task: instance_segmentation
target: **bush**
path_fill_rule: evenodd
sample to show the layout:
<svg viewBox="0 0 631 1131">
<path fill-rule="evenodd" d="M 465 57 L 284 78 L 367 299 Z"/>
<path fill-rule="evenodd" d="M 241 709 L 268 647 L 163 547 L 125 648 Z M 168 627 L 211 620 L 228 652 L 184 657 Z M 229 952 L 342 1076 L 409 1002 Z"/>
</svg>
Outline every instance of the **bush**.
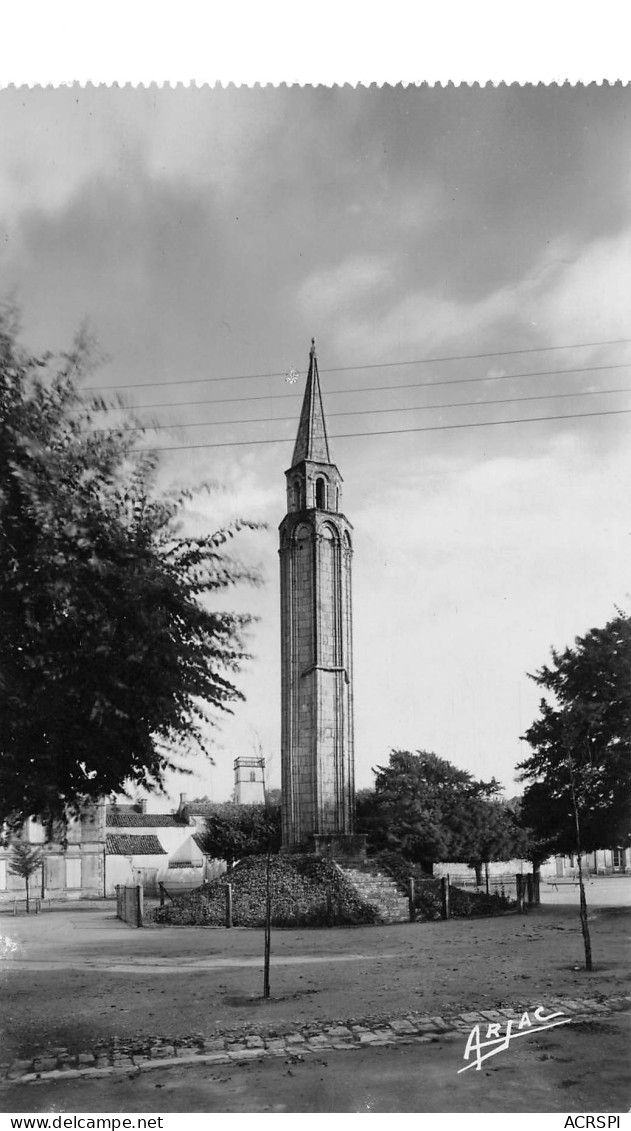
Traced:
<svg viewBox="0 0 631 1131">
<path fill-rule="evenodd" d="M 276 927 L 311 927 L 369 924 L 378 921 L 377 909 L 363 900 L 332 861 L 311 856 L 272 856 L 270 864 L 272 900 L 272 925 Z M 226 883 L 232 882 L 233 925 L 237 926 L 260 927 L 265 923 L 267 857 L 253 856 L 237 864 L 230 877 L 223 876 L 185 895 L 176 896 L 171 904 L 154 910 L 153 919 L 158 924 L 185 925 L 225 925 Z"/>
<path fill-rule="evenodd" d="M 422 869 L 421 865 L 409 861 L 397 853 L 381 853 L 377 859 L 379 864 L 398 884 L 401 888 L 407 891 L 409 878 L 413 876 L 415 883 L 415 894 L 414 903 L 417 919 L 441 919 L 442 900 L 440 880 L 429 876 Z M 450 909 L 452 917 L 485 916 L 501 914 L 516 906 L 514 902 L 504 895 L 496 893 L 490 894 L 475 892 L 467 892 L 455 886 L 450 886 Z"/>
</svg>

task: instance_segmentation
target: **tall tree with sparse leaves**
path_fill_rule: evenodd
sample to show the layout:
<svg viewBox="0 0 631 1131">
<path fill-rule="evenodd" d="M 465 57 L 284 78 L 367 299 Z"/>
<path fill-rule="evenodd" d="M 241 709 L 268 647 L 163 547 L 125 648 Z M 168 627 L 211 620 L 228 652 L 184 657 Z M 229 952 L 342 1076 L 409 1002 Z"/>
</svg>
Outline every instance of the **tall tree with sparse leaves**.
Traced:
<svg viewBox="0 0 631 1131">
<path fill-rule="evenodd" d="M 30 879 L 42 865 L 43 857 L 41 849 L 32 846 L 25 842 L 15 839 L 12 844 L 12 853 L 8 863 L 8 868 L 10 873 L 24 879 L 26 895 L 26 913 L 30 912 Z"/>
<path fill-rule="evenodd" d="M 245 657 L 244 634 L 251 617 L 218 610 L 212 596 L 242 581 L 257 582 L 256 572 L 226 555 L 226 543 L 247 523 L 239 521 L 206 537 L 182 537 L 179 524 L 188 493 L 161 494 L 156 490 L 157 455 L 135 450 L 137 434 L 123 413 L 112 415 L 111 406 L 79 391 L 89 363 L 89 345 L 81 338 L 69 354 L 35 356 L 18 346 L 16 323 L 5 310 L 0 320 L 0 610 L 2 642 L 0 661 L 0 817 L 18 826 L 30 814 L 51 822 L 79 812 L 88 801 L 131 787 L 159 788 L 178 751 L 202 748 L 210 757 L 208 728 L 242 696 L 233 679 Z"/>
<path fill-rule="evenodd" d="M 592 970 L 592 952 L 581 854 L 603 847 L 628 846 L 631 841 L 631 620 L 622 613 L 601 629 L 594 629 L 574 641 L 574 647 L 552 652 L 552 663 L 530 677 L 553 698 L 540 700 L 540 716 L 524 735 L 534 753 L 519 765 L 522 779 L 530 782 L 523 795 L 522 818 L 548 850 L 577 855 L 581 926 L 584 942 L 586 970 Z"/>
</svg>

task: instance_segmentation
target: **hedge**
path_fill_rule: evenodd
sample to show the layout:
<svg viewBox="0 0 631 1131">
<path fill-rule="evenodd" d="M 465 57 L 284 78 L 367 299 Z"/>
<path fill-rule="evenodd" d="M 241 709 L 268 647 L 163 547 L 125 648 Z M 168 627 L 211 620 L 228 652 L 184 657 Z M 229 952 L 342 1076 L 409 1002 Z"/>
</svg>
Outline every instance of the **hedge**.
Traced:
<svg viewBox="0 0 631 1131">
<path fill-rule="evenodd" d="M 382 853 L 375 860 L 385 872 L 391 876 L 403 891 L 408 891 L 408 883 L 410 876 L 414 879 L 415 894 L 414 903 L 416 919 L 421 920 L 441 919 L 442 900 L 440 879 L 430 877 L 424 872 L 419 864 L 413 863 L 396 853 Z M 450 886 L 450 912 L 452 917 L 485 916 L 501 914 L 517 905 L 504 895 L 497 893 L 489 894 L 478 892 L 467 892 L 455 886 Z"/>
</svg>

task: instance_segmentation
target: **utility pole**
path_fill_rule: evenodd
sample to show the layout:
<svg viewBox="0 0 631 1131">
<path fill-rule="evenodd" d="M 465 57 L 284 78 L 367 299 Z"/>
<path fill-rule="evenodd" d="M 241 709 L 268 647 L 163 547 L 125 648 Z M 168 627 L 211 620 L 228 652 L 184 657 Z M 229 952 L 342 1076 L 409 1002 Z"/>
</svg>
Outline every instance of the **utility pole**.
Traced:
<svg viewBox="0 0 631 1131">
<path fill-rule="evenodd" d="M 271 942 L 271 836 L 268 795 L 265 778 L 265 759 L 261 756 L 260 761 L 263 782 L 267 840 L 266 887 L 266 900 L 264 942 L 264 969 L 263 998 L 270 998 L 270 964 Z"/>
<path fill-rule="evenodd" d="M 582 851 L 580 829 L 579 808 L 576 787 L 574 766 L 571 743 L 568 732 L 569 728 L 566 718 L 564 718 L 563 725 L 564 741 L 570 778 L 570 790 L 573 810 L 576 840 L 579 883 L 580 915 L 581 927 L 584 942 L 585 962 L 586 971 L 593 971 L 591 944 L 588 922 L 586 898 L 582 866 Z"/>
</svg>

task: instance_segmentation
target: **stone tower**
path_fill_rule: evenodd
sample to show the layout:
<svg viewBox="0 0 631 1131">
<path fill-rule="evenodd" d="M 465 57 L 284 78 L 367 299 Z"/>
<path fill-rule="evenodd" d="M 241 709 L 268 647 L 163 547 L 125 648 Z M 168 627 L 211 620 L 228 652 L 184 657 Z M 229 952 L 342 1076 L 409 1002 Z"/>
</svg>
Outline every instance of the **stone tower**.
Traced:
<svg viewBox="0 0 631 1131">
<path fill-rule="evenodd" d="M 351 582 L 352 526 L 340 510 L 341 476 L 330 455 L 320 387 L 315 345 L 312 339 L 308 375 L 292 463 L 287 473 L 287 513 L 280 526 L 282 723 L 281 727 L 283 848 L 287 851 L 303 851 L 342 856 L 362 854 L 365 837 L 354 836 L 354 781 Z"/>
<path fill-rule="evenodd" d="M 234 798 L 236 804 L 263 804 L 265 800 L 265 762 L 264 758 L 248 757 L 238 757 L 233 764 L 235 777 Z"/>
</svg>

